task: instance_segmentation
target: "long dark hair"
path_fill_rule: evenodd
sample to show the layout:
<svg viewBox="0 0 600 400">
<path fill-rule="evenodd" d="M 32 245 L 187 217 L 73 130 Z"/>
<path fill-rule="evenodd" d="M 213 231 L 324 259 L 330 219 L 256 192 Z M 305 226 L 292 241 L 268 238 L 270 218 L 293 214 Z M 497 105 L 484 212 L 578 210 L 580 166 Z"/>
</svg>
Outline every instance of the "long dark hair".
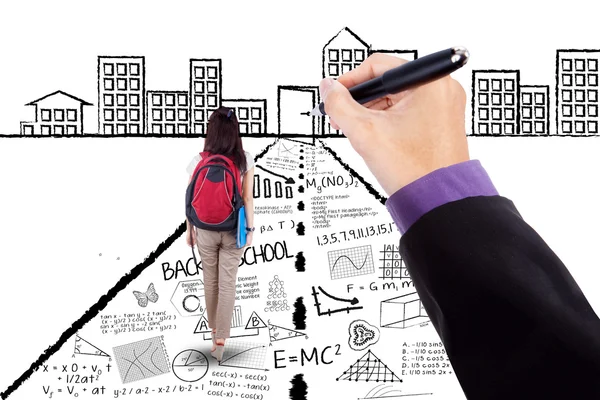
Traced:
<svg viewBox="0 0 600 400">
<path fill-rule="evenodd" d="M 204 151 L 214 154 L 222 155 L 232 159 L 237 168 L 243 173 L 246 169 L 246 159 L 239 131 L 239 126 L 237 118 L 233 109 L 226 107 L 220 107 L 211 114 L 209 119 L 204 146 Z"/>
</svg>

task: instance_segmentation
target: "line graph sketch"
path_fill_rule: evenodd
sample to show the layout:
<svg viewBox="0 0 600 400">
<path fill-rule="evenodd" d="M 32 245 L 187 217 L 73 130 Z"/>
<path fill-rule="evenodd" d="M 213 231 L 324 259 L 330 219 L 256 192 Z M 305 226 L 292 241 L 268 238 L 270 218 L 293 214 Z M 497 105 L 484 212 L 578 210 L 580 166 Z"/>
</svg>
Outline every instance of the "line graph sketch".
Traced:
<svg viewBox="0 0 600 400">
<path fill-rule="evenodd" d="M 122 383 L 124 384 L 164 374 L 170 372 L 167 356 L 162 336 L 159 336 L 119 346 L 113 348 Z"/>
<path fill-rule="evenodd" d="M 336 381 L 344 380 L 353 381 L 364 381 L 368 382 L 372 381 L 377 382 L 403 382 L 393 371 L 369 350 L 362 357 L 353 364 L 336 379 Z"/>
<path fill-rule="evenodd" d="M 331 279 L 338 279 L 375 273 L 373 260 L 372 249 L 370 245 L 360 246 L 351 248 L 328 251 L 328 257 Z"/>
<path fill-rule="evenodd" d="M 298 156 L 298 145 L 292 142 L 288 141 L 287 141 L 282 140 L 278 141 L 278 146 L 277 153 L 279 157 L 285 158 L 290 157 L 294 157 Z"/>
<path fill-rule="evenodd" d="M 318 286 L 318 292 L 313 285 L 312 290 L 312 294 L 314 298 L 315 302 L 314 304 L 317 310 L 318 315 L 321 316 L 326 315 L 330 316 L 333 314 L 343 312 L 349 313 L 353 310 L 358 310 L 364 307 L 355 305 L 359 303 L 359 300 L 355 297 L 351 299 L 346 299 L 338 297 L 331 295 L 324 290 L 321 286 Z M 324 305 L 319 301 L 318 297 L 321 293 L 326 297 L 337 302 L 348 303 L 353 306 L 348 306 L 337 308 L 330 309 L 329 307 L 326 311 L 320 306 Z"/>
<path fill-rule="evenodd" d="M 434 393 L 421 393 L 405 394 L 400 390 L 391 385 L 383 384 L 383 383 L 378 385 L 373 388 L 363 397 L 358 398 L 357 400 L 385 399 L 393 399 L 407 397 L 422 396 L 427 395 L 431 395 Z"/>
<path fill-rule="evenodd" d="M 225 347 L 222 361 L 218 364 L 222 366 L 264 370 L 264 364 L 268 347 L 261 343 L 241 342 L 229 339 Z"/>
</svg>

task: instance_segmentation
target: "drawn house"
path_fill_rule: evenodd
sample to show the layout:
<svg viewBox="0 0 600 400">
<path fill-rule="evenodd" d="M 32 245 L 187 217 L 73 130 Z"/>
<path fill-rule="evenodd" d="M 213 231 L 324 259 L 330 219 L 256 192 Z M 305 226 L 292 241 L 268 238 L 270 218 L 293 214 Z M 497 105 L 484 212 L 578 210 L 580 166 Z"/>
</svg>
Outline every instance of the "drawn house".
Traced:
<svg viewBox="0 0 600 400">
<path fill-rule="evenodd" d="M 190 93 L 191 97 L 190 108 L 190 132 L 196 134 L 204 135 L 208 124 L 208 120 L 212 112 L 221 106 L 222 81 L 221 70 L 221 59 L 190 59 Z"/>
<path fill-rule="evenodd" d="M 549 86 L 545 85 L 539 86 L 521 85 L 520 90 L 521 95 L 520 102 L 521 133 L 524 135 L 549 135 Z"/>
<path fill-rule="evenodd" d="M 263 134 L 267 132 L 267 117 L 266 113 L 267 109 L 266 100 L 262 99 L 222 99 L 222 106 L 233 108 L 238 120 L 240 133 L 241 135 L 247 134 L 251 135 L 258 134 Z"/>
<path fill-rule="evenodd" d="M 189 93 L 186 91 L 146 91 L 146 102 L 145 109 L 147 110 L 146 121 L 147 130 L 149 134 L 170 135 L 176 134 L 180 135 L 189 133 Z"/>
<path fill-rule="evenodd" d="M 75 135 L 83 133 L 83 107 L 92 105 L 92 104 L 69 94 L 59 90 L 26 104 L 26 106 L 35 106 L 35 118 L 34 122 L 21 122 L 20 127 L 20 135 Z"/>
<path fill-rule="evenodd" d="M 98 130 L 99 134 L 108 135 L 136 135 L 145 133 L 145 60 L 144 56 L 138 57 L 120 56 L 114 57 L 98 56 L 98 119 L 99 123 Z"/>
<path fill-rule="evenodd" d="M 520 131 L 520 111 L 519 107 L 520 75 L 519 70 L 474 70 L 472 81 L 472 134 L 497 136 L 508 135 L 518 135 Z"/>
<path fill-rule="evenodd" d="M 598 135 L 598 87 L 599 73 L 598 66 L 600 59 L 600 50 L 557 50 L 556 91 L 556 113 L 557 117 L 556 126 L 558 135 L 575 136 Z"/>
</svg>

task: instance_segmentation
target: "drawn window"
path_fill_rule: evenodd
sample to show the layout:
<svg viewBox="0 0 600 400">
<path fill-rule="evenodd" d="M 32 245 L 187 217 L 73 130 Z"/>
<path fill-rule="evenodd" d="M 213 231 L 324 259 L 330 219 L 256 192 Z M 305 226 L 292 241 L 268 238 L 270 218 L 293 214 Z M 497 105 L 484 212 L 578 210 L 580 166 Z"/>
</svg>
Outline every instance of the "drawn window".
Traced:
<svg viewBox="0 0 600 400">
<path fill-rule="evenodd" d="M 54 133 L 58 135 L 60 135 L 64 134 L 64 126 L 62 125 L 54 125 Z"/>
<path fill-rule="evenodd" d="M 588 97 L 588 101 L 591 102 L 597 102 L 598 100 L 598 90 L 594 89 L 590 89 L 588 90 L 587 91 Z"/>
<path fill-rule="evenodd" d="M 502 119 L 501 110 L 500 108 L 492 108 L 492 120 L 500 120 Z"/>
<path fill-rule="evenodd" d="M 572 60 L 567 59 L 563 59 L 562 62 L 562 67 L 563 71 L 572 71 Z"/>
<path fill-rule="evenodd" d="M 165 97 L 165 105 L 168 106 L 174 106 L 175 100 L 175 95 L 171 94 L 166 94 Z M 154 105 L 156 105 L 155 103 Z"/>
<path fill-rule="evenodd" d="M 352 50 L 348 50 L 344 49 L 342 51 L 342 61 L 352 61 Z"/>
<path fill-rule="evenodd" d="M 166 109 L 165 112 L 165 120 L 168 121 L 175 121 L 175 110 L 173 109 Z"/>
<path fill-rule="evenodd" d="M 583 105 L 576 105 L 575 108 L 575 116 L 578 117 L 585 117 L 585 106 Z"/>
<path fill-rule="evenodd" d="M 251 119 L 257 120 L 255 119 L 261 119 L 261 109 L 259 108 L 254 107 L 252 108 L 251 109 Z"/>
<path fill-rule="evenodd" d="M 41 119 L 43 122 L 47 122 L 51 121 L 51 110 L 49 109 L 42 109 L 41 112 Z"/>
<path fill-rule="evenodd" d="M 131 94 L 130 93 L 129 98 L 130 105 L 135 106 L 139 106 L 140 102 L 139 101 L 139 95 L 137 94 Z"/>
<path fill-rule="evenodd" d="M 354 57 L 355 61 L 364 61 L 365 57 L 365 51 L 360 49 L 355 49 L 354 52 Z"/>
<path fill-rule="evenodd" d="M 582 59 L 575 59 L 575 70 L 578 71 L 585 71 L 585 61 Z"/>
<path fill-rule="evenodd" d="M 51 133 L 51 126 L 49 125 L 41 125 L 41 134 L 44 135 L 50 135 Z"/>
<path fill-rule="evenodd" d="M 207 77 L 210 79 L 216 79 L 217 77 L 217 67 L 207 67 Z"/>
<path fill-rule="evenodd" d="M 591 117 L 597 117 L 598 115 L 598 106 L 596 105 L 587 105 L 588 109 L 588 115 Z"/>
<path fill-rule="evenodd" d="M 532 117 L 532 108 L 530 107 L 523 107 L 522 110 L 523 118 L 527 119 L 531 119 Z"/>
<path fill-rule="evenodd" d="M 492 79 L 492 91 L 500 91 L 502 90 L 501 81 L 500 79 Z"/>
<path fill-rule="evenodd" d="M 122 75 L 127 75 L 127 68 L 126 64 L 122 63 L 117 63 L 117 75 L 124 76 Z"/>
<path fill-rule="evenodd" d="M 111 109 L 105 109 L 104 112 L 104 120 L 109 121 L 114 121 L 114 111 Z"/>
<path fill-rule="evenodd" d="M 199 79 L 204 79 L 205 71 L 205 67 L 201 66 L 195 66 L 194 69 L 194 78 Z"/>
<path fill-rule="evenodd" d="M 187 128 L 188 128 L 187 124 L 178 124 L 177 126 L 178 130 L 178 134 L 187 134 L 188 132 Z"/>
<path fill-rule="evenodd" d="M 523 133 L 528 134 L 532 133 L 532 123 L 529 121 L 524 121 L 522 125 Z"/>
<path fill-rule="evenodd" d="M 344 74 L 348 72 L 352 69 L 352 64 L 347 63 L 343 63 L 341 64 L 342 70 L 341 68 L 341 73 Z"/>
<path fill-rule="evenodd" d="M 120 106 L 126 106 L 127 104 L 127 98 L 125 94 L 118 94 L 117 97 L 117 105 Z"/>
<path fill-rule="evenodd" d="M 545 123 L 543 122 L 538 122 L 540 121 L 536 122 L 535 123 L 535 132 L 538 134 L 544 134 L 545 132 Z"/>
<path fill-rule="evenodd" d="M 188 119 L 188 114 L 186 109 L 179 109 L 178 112 L 178 119 L 181 121 L 187 121 Z"/>
<path fill-rule="evenodd" d="M 491 133 L 497 135 L 502 133 L 501 130 L 501 124 L 499 123 L 492 123 L 491 126 Z"/>
<path fill-rule="evenodd" d="M 585 133 L 585 125 L 583 121 L 575 121 L 575 132 L 578 133 Z"/>
<path fill-rule="evenodd" d="M 583 74 L 575 74 L 575 85 L 578 86 L 585 86 L 585 75 Z"/>
<path fill-rule="evenodd" d="M 75 109 L 67 109 L 67 121 L 73 122 L 77 121 L 77 110 Z"/>
<path fill-rule="evenodd" d="M 261 133 L 261 124 L 259 123 L 251 123 L 251 133 L 256 134 Z"/>
<path fill-rule="evenodd" d="M 572 90 L 562 90 L 562 100 L 566 102 L 572 102 Z"/>
<path fill-rule="evenodd" d="M 535 96 L 535 104 L 538 105 L 545 105 L 545 95 L 542 93 L 536 93 Z"/>
<path fill-rule="evenodd" d="M 514 124 L 510 123 L 505 123 L 504 126 L 504 130 L 505 134 L 514 134 Z"/>
<path fill-rule="evenodd" d="M 598 125 L 597 121 L 587 121 L 588 128 L 588 132 L 591 133 L 598 133 Z"/>
<path fill-rule="evenodd" d="M 139 78 L 130 78 L 129 80 L 130 90 L 139 90 L 140 88 L 140 82 Z"/>
<path fill-rule="evenodd" d="M 114 90 L 114 79 L 109 78 L 105 78 L 104 81 L 104 89 L 107 90 Z"/>
<path fill-rule="evenodd" d="M 506 91 L 514 91 L 515 89 L 515 80 L 513 79 L 504 79 L 504 87 Z"/>
<path fill-rule="evenodd" d="M 104 124 L 103 126 L 103 130 L 104 134 L 107 134 L 112 135 L 114 132 L 114 128 L 112 124 Z"/>
<path fill-rule="evenodd" d="M 194 98 L 195 106 L 199 107 L 203 107 L 204 105 L 204 96 L 200 95 L 195 95 Z"/>
<path fill-rule="evenodd" d="M 138 109 L 129 109 L 129 116 L 131 121 L 139 121 L 140 119 L 140 113 Z"/>
<path fill-rule="evenodd" d="M 33 125 L 23 125 L 23 134 L 26 135 L 33 135 L 34 131 L 34 129 Z"/>
<path fill-rule="evenodd" d="M 239 123 L 240 134 L 241 133 L 248 133 L 248 123 Z"/>
<path fill-rule="evenodd" d="M 120 121 L 127 121 L 127 110 L 125 109 L 118 109 L 117 112 L 117 120 Z"/>
<path fill-rule="evenodd" d="M 545 108 L 543 107 L 535 107 L 534 110 L 535 118 L 540 119 L 546 118 L 545 117 Z"/>
<path fill-rule="evenodd" d="M 207 84 L 207 92 L 210 93 L 216 93 L 217 91 L 217 82 L 215 81 L 208 81 Z"/>
<path fill-rule="evenodd" d="M 588 71 L 590 71 L 594 72 L 598 71 L 598 60 L 596 59 L 588 59 L 587 62 L 588 67 Z"/>
<path fill-rule="evenodd" d="M 482 105 L 489 105 L 489 95 L 484 93 L 480 93 L 479 96 L 479 104 Z"/>
<path fill-rule="evenodd" d="M 195 124 L 195 133 L 198 134 L 204 134 L 204 125 L 202 124 Z"/>
<path fill-rule="evenodd" d="M 152 124 L 152 133 L 155 134 L 162 134 L 162 125 L 160 124 Z"/>
<path fill-rule="evenodd" d="M 162 121 L 162 110 L 158 109 L 153 109 L 152 112 L 152 117 L 154 121 Z"/>
<path fill-rule="evenodd" d="M 505 93 L 504 96 L 504 101 L 505 105 L 514 105 L 514 101 L 515 97 L 514 93 Z"/>
<path fill-rule="evenodd" d="M 488 134 L 488 124 L 486 123 L 479 123 L 478 125 L 479 133 L 482 134 Z"/>
<path fill-rule="evenodd" d="M 117 81 L 117 89 L 120 90 L 127 90 L 127 80 L 123 78 L 118 78 Z"/>
<path fill-rule="evenodd" d="M 199 81 L 195 81 L 197 82 L 194 82 L 194 91 L 197 93 L 204 93 L 204 82 Z"/>
<path fill-rule="evenodd" d="M 571 121 L 562 121 L 562 129 L 563 133 L 572 133 L 572 125 Z"/>
<path fill-rule="evenodd" d="M 504 111 L 504 119 L 511 121 L 515 119 L 514 116 L 514 109 L 512 108 L 505 108 Z"/>
<path fill-rule="evenodd" d="M 489 80 L 487 79 L 479 79 L 479 83 L 478 81 L 480 91 L 489 91 Z"/>
<path fill-rule="evenodd" d="M 562 74 L 562 82 L 563 86 L 572 86 L 572 75 L 570 74 Z"/>
<path fill-rule="evenodd" d="M 240 120 L 247 120 L 248 118 L 248 108 L 243 107 L 239 107 L 238 110 L 238 116 Z"/>
<path fill-rule="evenodd" d="M 113 106 L 114 104 L 114 96 L 111 94 L 105 94 L 103 95 L 104 105 L 107 106 Z"/>
<path fill-rule="evenodd" d="M 130 75 L 135 76 L 141 75 L 140 74 L 140 65 L 136 63 L 129 63 L 129 67 Z"/>
<path fill-rule="evenodd" d="M 173 124 L 166 124 L 165 127 L 165 133 L 168 134 L 174 134 L 175 132 L 175 125 Z"/>
<path fill-rule="evenodd" d="M 217 96 L 212 95 L 208 95 L 207 98 L 207 103 L 209 107 L 216 107 L 217 105 Z"/>
<path fill-rule="evenodd" d="M 588 85 L 591 86 L 598 86 L 598 75 L 596 74 L 588 74 Z"/>
<path fill-rule="evenodd" d="M 572 117 L 572 105 L 563 105 L 562 107 L 562 111 L 563 117 Z"/>
<path fill-rule="evenodd" d="M 530 93 L 522 93 L 522 104 L 525 105 L 531 105 L 532 103 L 532 94 Z"/>
<path fill-rule="evenodd" d="M 187 94 L 178 94 L 177 99 L 178 97 L 178 105 L 181 106 L 187 106 L 188 104 L 188 99 Z"/>
<path fill-rule="evenodd" d="M 74 125 L 67 125 L 67 134 L 68 134 L 72 135 L 77 133 L 77 127 Z"/>
<path fill-rule="evenodd" d="M 197 121 L 204 121 L 204 111 L 202 110 L 194 110 L 194 119 Z"/>
<path fill-rule="evenodd" d="M 339 50 L 335 49 L 330 49 L 329 52 L 329 60 L 332 61 L 339 61 Z"/>
<path fill-rule="evenodd" d="M 140 125 L 138 124 L 129 124 L 129 133 L 134 134 L 139 134 L 140 132 Z"/>
<path fill-rule="evenodd" d="M 585 102 L 585 91 L 583 90 L 575 90 L 575 101 L 578 102 Z"/>
<path fill-rule="evenodd" d="M 329 69 L 328 67 L 329 76 L 338 76 L 339 74 L 339 65 L 335 63 L 329 63 Z"/>
<path fill-rule="evenodd" d="M 162 106 L 162 96 L 159 94 L 153 94 L 152 97 L 152 105 L 155 106 Z"/>
<path fill-rule="evenodd" d="M 114 75 L 114 64 L 110 63 L 105 63 L 104 66 L 104 75 L 110 76 Z"/>
<path fill-rule="evenodd" d="M 492 105 L 501 105 L 501 95 L 496 93 L 492 94 Z"/>
<path fill-rule="evenodd" d="M 117 134 L 126 134 L 127 132 L 127 125 L 123 124 L 117 124 Z"/>
</svg>

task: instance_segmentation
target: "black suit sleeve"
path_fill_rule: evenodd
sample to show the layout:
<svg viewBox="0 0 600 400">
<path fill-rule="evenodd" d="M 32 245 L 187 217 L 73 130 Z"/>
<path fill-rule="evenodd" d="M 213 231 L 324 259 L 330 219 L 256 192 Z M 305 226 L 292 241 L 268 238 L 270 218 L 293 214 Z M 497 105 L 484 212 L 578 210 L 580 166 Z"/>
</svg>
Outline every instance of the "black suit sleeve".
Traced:
<svg viewBox="0 0 600 400">
<path fill-rule="evenodd" d="M 401 238 L 400 251 L 423 304 L 445 347 L 457 377 L 468 399 L 600 399 L 600 321 L 566 267 L 541 238 L 523 219 L 511 201 L 501 196 L 479 196 L 448 203 L 432 210 L 416 221 Z"/>
</svg>

